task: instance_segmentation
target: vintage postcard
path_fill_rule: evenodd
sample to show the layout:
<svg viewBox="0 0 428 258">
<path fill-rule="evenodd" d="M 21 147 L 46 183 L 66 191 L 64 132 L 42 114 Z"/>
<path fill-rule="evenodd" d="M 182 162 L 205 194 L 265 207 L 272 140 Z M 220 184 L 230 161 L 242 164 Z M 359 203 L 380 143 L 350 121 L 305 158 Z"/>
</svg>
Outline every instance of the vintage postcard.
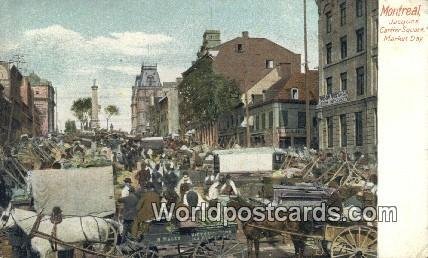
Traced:
<svg viewBox="0 0 428 258">
<path fill-rule="evenodd" d="M 428 156 L 427 19 L 428 2 L 423 0 L 151 0 L 98 1 L 0 0 L 0 258 L 167 257 L 419 257 L 428 258 Z"/>
</svg>

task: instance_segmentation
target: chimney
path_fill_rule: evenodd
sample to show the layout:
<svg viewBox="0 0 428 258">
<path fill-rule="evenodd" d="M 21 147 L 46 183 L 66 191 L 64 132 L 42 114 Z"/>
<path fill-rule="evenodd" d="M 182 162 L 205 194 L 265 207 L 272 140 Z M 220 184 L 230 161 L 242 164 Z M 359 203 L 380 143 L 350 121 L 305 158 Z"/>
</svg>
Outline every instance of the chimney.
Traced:
<svg viewBox="0 0 428 258">
<path fill-rule="evenodd" d="M 242 37 L 245 38 L 249 38 L 249 32 L 247 31 L 243 31 L 242 33 Z"/>
</svg>

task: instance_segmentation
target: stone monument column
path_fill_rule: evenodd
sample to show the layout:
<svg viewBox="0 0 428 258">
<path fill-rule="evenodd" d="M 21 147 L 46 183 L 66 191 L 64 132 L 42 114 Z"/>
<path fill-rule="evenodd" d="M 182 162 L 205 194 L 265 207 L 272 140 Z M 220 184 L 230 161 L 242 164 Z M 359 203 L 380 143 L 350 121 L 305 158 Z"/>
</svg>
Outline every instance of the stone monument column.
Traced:
<svg viewBox="0 0 428 258">
<path fill-rule="evenodd" d="M 96 84 L 96 79 L 94 79 L 94 83 L 92 87 L 91 86 L 92 92 L 92 103 L 91 118 L 90 125 L 92 129 L 95 129 L 100 127 L 100 125 L 98 115 L 99 108 L 98 99 L 98 95 L 97 90 L 98 92 L 98 87 Z"/>
</svg>

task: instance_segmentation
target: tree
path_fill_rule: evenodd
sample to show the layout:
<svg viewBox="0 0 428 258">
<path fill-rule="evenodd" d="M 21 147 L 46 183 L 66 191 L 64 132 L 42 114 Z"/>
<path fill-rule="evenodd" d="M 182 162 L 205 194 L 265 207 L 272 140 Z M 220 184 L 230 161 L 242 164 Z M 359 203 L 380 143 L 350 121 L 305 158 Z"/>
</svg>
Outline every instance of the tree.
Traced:
<svg viewBox="0 0 428 258">
<path fill-rule="evenodd" d="M 76 132 L 77 131 L 76 124 L 74 120 L 67 120 L 65 123 L 65 127 L 64 132 L 67 133 L 71 134 Z"/>
<path fill-rule="evenodd" d="M 180 98 L 180 122 L 181 126 L 196 125 L 207 124 L 216 121 L 220 115 L 230 111 L 238 105 L 240 101 L 240 94 L 238 86 L 235 82 L 227 79 L 220 75 L 214 73 L 212 69 L 212 59 L 203 57 L 197 61 L 195 65 L 183 74 L 183 81 L 178 85 L 178 89 Z M 190 128 L 181 128 L 185 130 Z"/>
<path fill-rule="evenodd" d="M 84 125 L 87 126 L 91 113 L 92 106 L 92 102 L 90 97 L 85 97 L 87 98 L 80 98 L 74 101 L 72 105 L 71 110 L 76 118 L 80 121 L 80 125 L 81 129 L 84 129 Z"/>
<path fill-rule="evenodd" d="M 113 105 L 108 105 L 104 110 L 107 116 L 106 120 L 107 122 L 107 131 L 109 127 L 109 120 L 110 120 L 112 116 L 119 115 L 119 108 L 117 106 Z"/>
</svg>

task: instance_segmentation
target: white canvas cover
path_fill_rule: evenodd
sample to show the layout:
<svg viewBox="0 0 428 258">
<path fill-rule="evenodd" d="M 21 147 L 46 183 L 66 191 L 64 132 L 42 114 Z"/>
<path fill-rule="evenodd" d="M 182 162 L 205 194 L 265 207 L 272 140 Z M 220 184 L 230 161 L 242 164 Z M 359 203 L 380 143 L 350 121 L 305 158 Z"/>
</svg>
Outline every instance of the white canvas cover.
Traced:
<svg viewBox="0 0 428 258">
<path fill-rule="evenodd" d="M 38 170 L 32 171 L 31 180 L 32 191 L 34 200 L 34 206 L 37 212 L 43 211 L 43 214 L 50 214 L 53 207 L 59 206 L 63 212 L 63 215 L 76 216 L 84 216 L 89 215 L 103 217 L 114 214 L 115 212 L 114 187 L 113 182 L 112 166 L 104 167 L 82 168 L 57 170 L 53 169 L 47 170 Z"/>
<path fill-rule="evenodd" d="M 227 173 L 255 172 L 272 171 L 272 153 L 237 153 L 235 154 L 227 154 L 219 155 L 220 165 L 220 172 Z"/>
</svg>

